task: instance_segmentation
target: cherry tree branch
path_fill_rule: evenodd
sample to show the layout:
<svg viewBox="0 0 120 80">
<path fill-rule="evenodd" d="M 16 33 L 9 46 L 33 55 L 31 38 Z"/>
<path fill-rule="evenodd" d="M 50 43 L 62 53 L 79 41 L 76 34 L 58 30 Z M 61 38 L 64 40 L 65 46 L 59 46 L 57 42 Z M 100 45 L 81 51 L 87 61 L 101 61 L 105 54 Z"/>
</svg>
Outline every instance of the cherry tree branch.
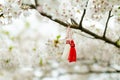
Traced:
<svg viewBox="0 0 120 80">
<path fill-rule="evenodd" d="M 83 19 L 82 18 L 79 25 L 71 25 L 67 23 L 64 22 L 64 21 L 57 19 L 53 19 L 52 16 L 44 12 L 40 12 L 37 10 L 37 6 L 31 5 L 29 5 L 31 9 L 35 9 L 43 16 L 48 18 L 53 21 L 62 25 L 65 27 L 71 26 L 71 28 L 79 30 L 81 30 L 81 31 L 90 35 L 97 39 L 101 40 L 108 43 L 113 45 L 117 47 L 118 48 L 120 48 L 120 45 L 119 45 L 115 42 L 109 39 L 99 35 L 83 27 L 82 23 Z M 109 13 L 110 16 L 111 12 L 111 10 Z M 84 15 L 86 14 L 81 15 L 83 16 L 84 19 Z M 105 29 L 105 33 L 106 35 L 106 31 Z M 106 24 L 108 24 L 107 22 Z M 85 13 L 85 12 L 84 11 L 84 13 Z M 108 20 L 109 22 L 109 19 Z M 81 27 L 83 28 L 80 28 Z M 107 27 L 106 28 L 107 30 Z"/>
<path fill-rule="evenodd" d="M 79 28 L 83 29 L 82 28 L 82 23 L 85 16 L 87 7 L 89 0 L 86 2 L 85 8 L 86 7 L 83 11 L 83 13 L 79 24 Z"/>
<path fill-rule="evenodd" d="M 116 42 L 114 42 L 111 40 L 107 38 L 101 37 L 103 36 L 98 35 L 87 29 L 83 27 L 81 28 L 79 28 L 79 25 L 71 25 L 70 24 L 71 28 L 80 30 L 94 37 L 94 38 L 102 40 L 106 42 L 115 46 L 119 48 L 119 45 L 116 44 Z M 50 19 L 51 20 L 56 22 L 64 26 L 64 27 L 68 27 L 66 26 L 70 25 L 58 19 L 52 19 L 52 16 L 47 14 L 43 12 L 40 12 L 41 15 Z M 81 26 L 82 26 L 82 25 L 81 24 Z"/>
<path fill-rule="evenodd" d="M 38 1 L 39 0 L 35 0 L 35 6 L 39 6 Z"/>
<path fill-rule="evenodd" d="M 103 34 L 103 38 L 106 38 L 106 34 L 108 26 L 108 23 L 111 17 L 112 8 L 109 12 L 108 17 L 106 22 L 105 29 Z"/>
<path fill-rule="evenodd" d="M 120 71 L 115 70 L 117 71 L 90 71 L 82 72 L 74 71 L 70 72 L 68 71 L 60 73 L 62 72 L 58 72 L 57 78 L 58 77 L 66 75 L 87 75 L 94 74 L 98 74 L 98 75 L 102 73 L 109 74 L 115 74 L 113 73 L 117 74 L 115 73 L 119 74 L 120 72 Z M 57 72 L 58 67 L 57 69 L 55 68 L 56 69 L 51 68 L 53 69 L 49 70 L 44 69 L 43 71 L 43 75 L 38 78 L 40 79 L 44 79 L 46 76 L 49 77 L 51 76 L 49 72 L 51 72 L 51 70 L 56 70 Z"/>
<path fill-rule="evenodd" d="M 84 9 L 83 14 L 80 21 L 79 26 L 80 29 L 84 28 L 82 26 L 82 24 L 83 20 L 86 13 L 86 9 Z"/>
<path fill-rule="evenodd" d="M 67 74 L 81 74 L 83 75 L 86 74 L 84 75 L 89 74 L 97 74 L 106 73 L 110 74 L 108 73 L 120 73 L 120 71 L 116 70 L 117 71 L 94 71 L 82 72 L 67 72 L 59 75 L 59 76 Z"/>
</svg>

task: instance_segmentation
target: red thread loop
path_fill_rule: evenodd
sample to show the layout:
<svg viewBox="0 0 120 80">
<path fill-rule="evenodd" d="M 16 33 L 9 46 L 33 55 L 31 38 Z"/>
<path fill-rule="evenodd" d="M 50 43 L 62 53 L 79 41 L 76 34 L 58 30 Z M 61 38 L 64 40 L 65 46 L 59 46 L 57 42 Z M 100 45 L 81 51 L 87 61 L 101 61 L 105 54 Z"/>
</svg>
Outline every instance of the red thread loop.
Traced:
<svg viewBox="0 0 120 80">
<path fill-rule="evenodd" d="M 67 31 L 66 35 L 67 33 L 66 38 L 67 39 L 72 40 L 72 34 L 73 34 L 71 29 L 70 26 L 68 26 Z"/>
<path fill-rule="evenodd" d="M 76 62 L 76 53 L 75 44 L 72 38 L 73 33 L 70 27 L 71 26 L 68 26 L 67 30 L 66 33 L 67 31 L 66 36 L 66 44 L 69 44 L 70 46 L 69 52 L 68 55 L 69 53 L 68 57 L 68 61 L 71 62 Z"/>
</svg>

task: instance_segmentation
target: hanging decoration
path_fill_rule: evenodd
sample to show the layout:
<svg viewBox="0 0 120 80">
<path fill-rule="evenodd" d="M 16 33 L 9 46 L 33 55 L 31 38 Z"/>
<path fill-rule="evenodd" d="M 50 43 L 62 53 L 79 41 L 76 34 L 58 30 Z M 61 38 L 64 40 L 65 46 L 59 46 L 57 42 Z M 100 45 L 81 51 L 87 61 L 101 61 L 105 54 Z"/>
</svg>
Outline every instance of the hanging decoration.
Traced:
<svg viewBox="0 0 120 80">
<path fill-rule="evenodd" d="M 68 60 L 70 62 L 76 62 L 76 52 L 74 40 L 72 38 L 72 34 L 73 34 L 71 30 L 70 26 L 68 26 L 66 36 L 67 34 L 66 38 L 66 42 L 62 56 L 63 61 L 64 60 Z"/>
</svg>

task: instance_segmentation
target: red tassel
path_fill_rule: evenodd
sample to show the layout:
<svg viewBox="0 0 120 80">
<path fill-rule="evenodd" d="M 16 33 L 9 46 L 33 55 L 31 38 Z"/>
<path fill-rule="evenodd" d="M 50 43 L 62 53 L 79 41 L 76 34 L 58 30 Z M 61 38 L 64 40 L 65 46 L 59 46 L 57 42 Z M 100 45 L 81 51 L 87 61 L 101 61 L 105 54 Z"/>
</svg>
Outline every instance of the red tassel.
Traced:
<svg viewBox="0 0 120 80">
<path fill-rule="evenodd" d="M 70 46 L 71 46 L 68 58 L 69 62 L 76 62 L 76 52 L 75 45 L 73 40 L 70 41 Z"/>
</svg>

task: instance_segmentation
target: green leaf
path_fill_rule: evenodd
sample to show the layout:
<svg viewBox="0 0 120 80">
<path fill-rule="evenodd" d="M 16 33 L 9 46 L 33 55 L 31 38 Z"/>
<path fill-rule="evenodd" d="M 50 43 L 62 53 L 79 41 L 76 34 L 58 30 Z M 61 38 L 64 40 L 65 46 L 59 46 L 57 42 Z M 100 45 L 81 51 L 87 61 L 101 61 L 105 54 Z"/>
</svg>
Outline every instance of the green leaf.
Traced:
<svg viewBox="0 0 120 80">
<path fill-rule="evenodd" d="M 120 6 L 117 8 L 120 9 Z"/>
<path fill-rule="evenodd" d="M 4 34 L 8 35 L 11 34 L 7 31 L 3 31 Z"/>
<path fill-rule="evenodd" d="M 120 39 L 116 41 L 117 46 L 119 46 L 120 48 Z"/>
<path fill-rule="evenodd" d="M 57 40 L 59 40 L 61 36 L 62 35 L 58 35 L 57 37 L 56 35 Z"/>
<path fill-rule="evenodd" d="M 0 72 L 0 76 L 4 76 L 4 73 Z"/>
<path fill-rule="evenodd" d="M 33 48 L 33 51 L 36 51 L 36 48 Z"/>
<path fill-rule="evenodd" d="M 8 48 L 10 52 L 11 51 L 13 50 L 13 46 L 11 46 Z"/>
<path fill-rule="evenodd" d="M 43 61 L 41 57 L 40 59 L 39 64 L 41 67 L 43 65 Z"/>
<path fill-rule="evenodd" d="M 10 37 L 10 38 L 13 42 L 15 39 L 15 37 Z"/>
<path fill-rule="evenodd" d="M 25 27 L 28 28 L 30 27 L 30 24 L 27 20 L 25 23 Z"/>
<path fill-rule="evenodd" d="M 4 61 L 6 62 L 4 63 L 9 63 L 10 61 L 10 59 L 8 59 Z"/>
</svg>

